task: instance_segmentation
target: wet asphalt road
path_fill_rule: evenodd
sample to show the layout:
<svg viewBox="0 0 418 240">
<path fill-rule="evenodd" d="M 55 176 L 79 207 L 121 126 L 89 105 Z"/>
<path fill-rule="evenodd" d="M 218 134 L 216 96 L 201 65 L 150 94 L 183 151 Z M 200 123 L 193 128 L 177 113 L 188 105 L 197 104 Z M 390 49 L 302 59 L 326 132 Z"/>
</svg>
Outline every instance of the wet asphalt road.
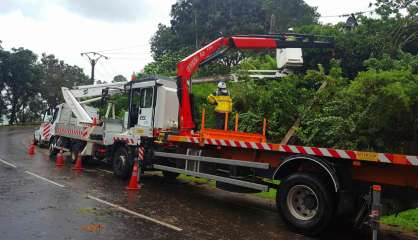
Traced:
<svg viewBox="0 0 418 240">
<path fill-rule="evenodd" d="M 156 175 L 144 176 L 142 189 L 138 192 L 127 192 L 124 188 L 127 183 L 118 179 L 108 172 L 109 168 L 103 165 L 89 166 L 82 173 L 72 172 L 70 162 L 66 161 L 65 168 L 56 169 L 54 162 L 49 160 L 47 149 L 36 148 L 36 153 L 33 157 L 26 154 L 27 146 L 31 139 L 32 129 L 18 129 L 0 128 L 0 239 L 134 239 L 293 239 L 312 239 L 291 232 L 284 224 L 275 211 L 273 201 L 259 199 L 253 196 L 226 192 L 193 183 L 182 182 L 166 183 L 163 178 Z M 342 224 L 334 227 L 320 239 L 371 239 L 353 232 L 350 226 Z M 115 204 L 132 211 L 128 213 L 108 205 L 106 203 Z"/>
</svg>

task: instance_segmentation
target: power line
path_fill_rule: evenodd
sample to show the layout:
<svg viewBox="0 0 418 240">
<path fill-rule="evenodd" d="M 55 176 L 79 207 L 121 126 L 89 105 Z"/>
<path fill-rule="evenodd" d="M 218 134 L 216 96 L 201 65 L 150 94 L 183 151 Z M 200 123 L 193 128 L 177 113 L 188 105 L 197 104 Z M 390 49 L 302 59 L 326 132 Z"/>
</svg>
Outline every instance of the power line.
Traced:
<svg viewBox="0 0 418 240">
<path fill-rule="evenodd" d="M 110 52 L 122 50 L 135 48 L 147 46 L 146 44 L 139 44 L 141 45 L 136 45 L 125 47 L 113 49 L 102 50 L 96 51 L 99 52 Z"/>
<path fill-rule="evenodd" d="M 147 52 L 143 51 L 145 52 L 117 52 L 107 53 L 105 54 L 109 56 L 116 55 L 146 55 L 151 53 Z"/>
<path fill-rule="evenodd" d="M 332 15 L 320 16 L 320 18 L 324 18 L 339 17 L 348 17 L 352 14 L 357 15 L 361 15 L 366 13 L 370 13 L 374 12 L 374 10 L 370 10 L 368 11 L 362 11 L 353 13 L 336 15 Z"/>
<path fill-rule="evenodd" d="M 149 60 L 146 58 L 140 58 L 128 57 L 124 57 L 120 56 L 122 57 L 112 57 L 111 60 Z"/>
<path fill-rule="evenodd" d="M 113 75 L 112 77 L 112 73 L 109 72 L 109 71 L 101 61 L 100 64 L 101 67 L 104 71 L 107 76 L 111 79 L 112 79 Z"/>
<path fill-rule="evenodd" d="M 118 74 L 120 73 L 114 69 L 112 65 L 112 63 L 111 65 L 108 61 L 108 65 L 112 72 L 115 73 L 115 77 L 117 73 Z"/>
</svg>

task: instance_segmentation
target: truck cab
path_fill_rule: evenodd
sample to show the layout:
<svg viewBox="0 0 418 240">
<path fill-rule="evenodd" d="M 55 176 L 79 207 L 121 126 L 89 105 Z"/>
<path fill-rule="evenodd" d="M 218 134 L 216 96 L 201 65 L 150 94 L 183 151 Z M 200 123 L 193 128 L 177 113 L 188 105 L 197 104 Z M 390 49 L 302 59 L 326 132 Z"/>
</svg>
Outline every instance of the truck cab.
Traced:
<svg viewBox="0 0 418 240">
<path fill-rule="evenodd" d="M 43 146 L 48 144 L 51 138 L 54 134 L 55 126 L 59 115 L 60 115 L 62 107 L 63 104 L 59 104 L 55 108 L 51 108 L 44 111 L 42 115 L 42 122 L 39 128 L 35 130 L 34 135 L 34 143 Z"/>
<path fill-rule="evenodd" d="M 179 104 L 177 90 L 176 80 L 164 77 L 153 77 L 155 76 L 129 82 L 125 87 L 129 94 L 129 107 L 128 116 L 126 124 L 130 134 L 139 137 L 143 136 L 148 137 L 152 137 L 154 134 L 154 129 L 160 130 L 164 130 L 177 128 L 178 124 L 178 110 Z"/>
</svg>

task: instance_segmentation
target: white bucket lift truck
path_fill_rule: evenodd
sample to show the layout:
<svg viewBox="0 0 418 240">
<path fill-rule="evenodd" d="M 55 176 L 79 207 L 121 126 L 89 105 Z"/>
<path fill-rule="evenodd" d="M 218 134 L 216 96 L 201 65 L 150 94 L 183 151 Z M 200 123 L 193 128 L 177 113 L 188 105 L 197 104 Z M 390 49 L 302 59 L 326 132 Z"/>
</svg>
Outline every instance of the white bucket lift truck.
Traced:
<svg viewBox="0 0 418 240">
<path fill-rule="evenodd" d="M 159 129 L 178 129 L 178 100 L 176 79 L 148 77 L 140 80 L 124 83 L 112 88 L 104 86 L 100 89 L 92 90 L 87 86 L 74 90 L 63 88 L 62 92 L 67 106 L 74 116 L 70 118 L 61 118 L 56 125 L 54 140 L 51 145 L 50 153 L 54 156 L 60 148 L 70 152 L 73 162 L 80 153 L 84 158 L 92 158 L 106 162 L 112 165 L 115 175 L 121 178 L 126 178 L 130 177 L 133 161 L 135 155 L 131 152 L 136 150 L 144 138 L 152 139 L 155 135 L 159 133 Z M 94 122 L 92 115 L 88 113 L 84 104 L 99 100 L 109 95 L 122 91 L 124 88 L 129 96 L 128 110 L 122 120 L 116 119 L 113 105 L 109 104 L 105 118 L 99 121 Z M 81 97 L 102 95 L 104 91 L 103 96 L 80 102 Z M 113 113 L 111 118 L 107 118 L 111 109 Z"/>
<path fill-rule="evenodd" d="M 34 131 L 34 142 L 42 146 L 48 146 L 51 139 L 55 137 L 55 131 L 57 123 L 69 122 L 73 122 L 77 119 L 81 122 L 87 123 L 91 122 L 94 117 L 98 118 L 98 113 L 96 108 L 88 106 L 87 104 L 100 100 L 104 89 L 109 89 L 111 94 L 112 93 L 116 92 L 123 87 L 126 82 L 119 83 L 115 83 L 92 85 L 77 86 L 72 89 L 64 88 L 62 90 L 66 99 L 70 101 L 71 107 L 66 100 L 66 102 L 58 105 L 43 112 L 42 123 L 39 128 Z M 115 112 L 114 105 L 109 103 L 106 116 L 109 116 L 111 110 L 114 119 Z M 82 98 L 88 98 L 90 99 L 76 103 L 72 103 L 77 101 Z"/>
<path fill-rule="evenodd" d="M 63 147 L 63 150 L 72 152 L 71 157 L 75 161 L 77 156 L 87 145 L 87 140 L 96 135 L 96 139 L 91 139 L 91 143 L 100 142 L 103 135 L 103 126 L 96 126 L 99 121 L 98 109 L 87 105 L 91 103 L 103 100 L 113 94 L 123 91 L 123 87 L 127 82 L 116 83 L 79 86 L 72 89 L 62 87 L 62 92 L 65 102 L 59 105 L 54 109 L 54 113 L 50 120 L 43 123 L 38 131 L 43 132 L 48 126 L 50 133 L 49 139 L 48 139 L 51 155 L 55 155 L 60 148 L 56 146 Z M 109 102 L 103 122 L 107 123 L 108 129 L 113 126 L 112 122 L 115 122 L 115 105 Z M 123 131 L 120 127 L 117 131 Z"/>
<path fill-rule="evenodd" d="M 39 128 L 35 130 L 34 135 L 34 143 L 39 145 L 41 147 L 50 145 L 51 141 L 55 137 L 56 133 L 56 129 L 57 123 L 64 121 L 64 119 L 68 120 L 75 121 L 74 116 L 73 116 L 70 108 L 67 103 L 62 103 L 53 108 L 44 111 L 43 115 L 42 122 Z M 93 117 L 97 117 L 97 109 L 89 106 L 84 106 L 89 116 Z"/>
</svg>

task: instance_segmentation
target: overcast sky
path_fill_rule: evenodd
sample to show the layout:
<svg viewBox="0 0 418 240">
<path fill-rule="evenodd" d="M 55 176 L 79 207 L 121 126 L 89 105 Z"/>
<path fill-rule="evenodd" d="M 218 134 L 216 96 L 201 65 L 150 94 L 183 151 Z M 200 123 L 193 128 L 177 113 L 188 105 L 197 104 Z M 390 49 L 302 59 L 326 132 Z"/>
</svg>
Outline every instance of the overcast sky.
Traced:
<svg viewBox="0 0 418 240">
<path fill-rule="evenodd" d="M 30 49 L 39 55 L 44 52 L 52 54 L 70 64 L 82 67 L 86 73 L 90 76 L 90 66 L 86 58 L 80 56 L 80 52 L 108 50 L 101 52 L 108 56 L 109 60 L 100 60 L 96 68 L 96 79 L 111 81 L 116 74 L 122 74 L 128 78 L 133 71 L 140 71 L 144 65 L 152 60 L 150 52 L 149 41 L 159 22 L 169 24 L 169 14 L 171 6 L 176 0 L 40 0 L 0 0 L 0 39 L 4 48 L 9 49 L 13 47 L 24 47 Z M 318 7 L 318 11 L 323 17 L 368 10 L 368 5 L 371 0 L 305 0 L 309 5 Z M 332 23 L 339 22 L 340 18 L 327 17 L 319 19 L 321 22 Z"/>
</svg>

